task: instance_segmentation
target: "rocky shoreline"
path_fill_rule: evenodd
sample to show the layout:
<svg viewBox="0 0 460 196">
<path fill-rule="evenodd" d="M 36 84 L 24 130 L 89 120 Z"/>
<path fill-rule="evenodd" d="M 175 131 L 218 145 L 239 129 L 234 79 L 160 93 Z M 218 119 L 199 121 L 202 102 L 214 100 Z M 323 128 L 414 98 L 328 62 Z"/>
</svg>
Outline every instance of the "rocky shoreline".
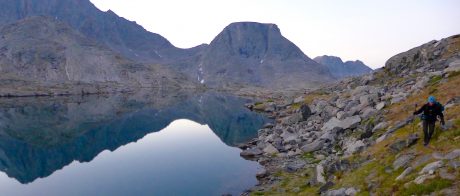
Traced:
<svg viewBox="0 0 460 196">
<path fill-rule="evenodd" d="M 353 159 L 354 155 L 358 154 L 388 138 L 398 130 L 408 125 L 414 121 L 414 117 L 410 114 L 413 108 L 406 108 L 407 115 L 396 120 L 387 118 L 389 109 L 415 96 L 431 85 L 448 82 L 457 75 L 460 70 L 460 57 L 458 53 L 446 58 L 437 50 L 446 50 L 449 44 L 449 40 L 442 40 L 438 42 L 431 42 L 422 46 L 425 56 L 420 56 L 409 61 L 403 56 L 412 56 L 412 50 L 390 59 L 385 68 L 364 76 L 345 79 L 337 84 L 305 94 L 301 93 L 295 98 L 274 96 L 266 101 L 246 105 L 250 109 L 265 113 L 274 119 L 274 124 L 268 124 L 258 131 L 258 137 L 247 143 L 239 146 L 243 150 L 240 155 L 247 159 L 257 161 L 265 168 L 256 175 L 261 183 L 243 195 L 251 193 L 264 193 L 274 191 L 278 194 L 291 193 L 297 193 L 301 191 L 301 187 L 295 187 L 288 191 L 279 186 L 282 174 L 300 174 L 305 180 L 303 187 L 315 187 L 317 192 L 311 194 L 332 195 L 354 195 L 361 190 L 356 187 L 334 187 L 335 173 L 351 171 L 372 160 L 371 156 Z M 387 148 L 397 153 L 416 144 L 421 135 L 413 133 L 407 137 L 393 143 Z M 428 178 L 425 174 L 429 171 L 431 176 L 441 163 L 433 162 L 424 167 L 415 181 L 416 183 Z M 447 108 L 457 107 L 460 102 L 459 92 L 454 92 L 452 96 L 444 103 Z M 403 155 L 394 163 L 396 169 L 401 165 L 407 165 L 406 160 L 413 160 Z M 456 149 L 451 152 L 450 164 L 457 164 L 456 160 L 460 155 L 460 150 Z M 455 119 L 447 121 L 447 129 L 452 128 Z M 410 167 L 404 167 L 405 171 L 401 174 L 402 178 L 410 172 Z M 430 50 L 426 51 L 427 46 Z"/>
</svg>

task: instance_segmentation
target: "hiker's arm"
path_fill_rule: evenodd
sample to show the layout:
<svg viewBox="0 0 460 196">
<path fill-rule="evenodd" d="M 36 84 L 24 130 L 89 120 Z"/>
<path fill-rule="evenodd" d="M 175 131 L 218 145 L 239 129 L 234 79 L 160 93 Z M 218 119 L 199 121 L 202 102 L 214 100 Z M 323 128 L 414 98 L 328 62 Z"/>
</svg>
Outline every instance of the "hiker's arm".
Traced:
<svg viewBox="0 0 460 196">
<path fill-rule="evenodd" d="M 425 107 L 425 106 L 424 104 L 421 108 L 413 113 L 414 115 L 418 115 L 418 114 L 422 113 Z"/>
<path fill-rule="evenodd" d="M 441 124 L 444 125 L 445 124 L 443 112 L 441 110 L 438 115 L 439 115 Z"/>
</svg>

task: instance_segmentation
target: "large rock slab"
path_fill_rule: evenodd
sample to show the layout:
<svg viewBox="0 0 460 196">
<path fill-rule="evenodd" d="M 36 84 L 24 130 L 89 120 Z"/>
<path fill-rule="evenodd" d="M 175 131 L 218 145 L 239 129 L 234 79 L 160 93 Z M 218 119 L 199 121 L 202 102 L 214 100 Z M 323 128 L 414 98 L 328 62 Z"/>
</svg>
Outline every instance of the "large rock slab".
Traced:
<svg viewBox="0 0 460 196">
<path fill-rule="evenodd" d="M 404 167 L 408 166 L 408 165 L 410 162 L 411 161 L 415 158 L 415 156 L 411 154 L 406 154 L 399 156 L 393 163 L 393 167 L 396 171 L 397 170 L 402 167 L 404 168 Z"/>
<path fill-rule="evenodd" d="M 444 156 L 444 159 L 452 160 L 457 158 L 460 157 L 460 149 L 456 149 L 452 151 L 451 152 Z"/>
<path fill-rule="evenodd" d="M 320 140 L 331 141 L 335 141 L 336 136 L 336 132 L 333 130 L 329 131 L 327 131 L 322 134 L 319 138 Z"/>
<path fill-rule="evenodd" d="M 298 142 L 296 141 L 300 141 L 299 136 L 299 135 L 295 133 L 291 133 L 286 131 L 282 133 L 281 136 L 282 137 L 285 144 L 293 144 Z"/>
<path fill-rule="evenodd" d="M 306 163 L 305 161 L 301 160 L 295 160 L 297 161 L 288 162 L 284 163 L 283 167 L 286 172 L 288 172 L 292 173 L 297 171 L 305 167 Z"/>
<path fill-rule="evenodd" d="M 380 111 L 381 110 L 385 107 L 385 102 L 381 102 L 377 104 L 375 108 Z"/>
<path fill-rule="evenodd" d="M 390 150 L 395 153 L 399 153 L 402 150 L 407 147 L 407 142 L 404 140 L 397 140 L 389 146 Z"/>
<path fill-rule="evenodd" d="M 439 168 L 444 166 L 444 163 L 441 161 L 435 161 L 437 162 L 433 162 L 426 165 L 419 173 L 420 175 L 429 173 L 430 174 L 434 173 L 434 171 L 435 171 Z"/>
<path fill-rule="evenodd" d="M 350 116 L 352 117 L 348 117 L 343 120 L 340 120 L 335 117 L 331 118 L 328 122 L 327 121 L 321 129 L 323 131 L 330 131 L 336 128 L 346 129 L 354 127 L 359 123 L 361 122 L 361 120 L 360 116 Z"/>
<path fill-rule="evenodd" d="M 268 144 L 263 150 L 265 153 L 270 154 L 276 154 L 280 152 L 271 144 Z"/>
<path fill-rule="evenodd" d="M 361 113 L 361 117 L 365 119 L 366 119 L 373 115 L 377 112 L 377 110 L 371 107 L 366 107 L 368 108 L 364 108 Z"/>
<path fill-rule="evenodd" d="M 386 122 L 382 122 L 378 124 L 372 129 L 372 132 L 375 132 L 386 128 L 387 126 L 388 128 L 388 123 Z"/>
<path fill-rule="evenodd" d="M 316 180 L 318 183 L 325 184 L 326 182 L 326 180 L 324 174 L 324 168 L 322 164 L 318 164 L 316 167 Z"/>
<path fill-rule="evenodd" d="M 303 121 L 303 118 L 301 113 L 295 113 L 291 115 L 292 116 L 287 117 L 283 120 L 283 124 L 288 125 L 290 125 Z"/>
<path fill-rule="evenodd" d="M 414 181 L 415 184 L 422 184 L 425 180 L 429 179 L 433 179 L 437 176 L 434 175 L 430 175 L 426 174 L 424 175 L 418 176 Z"/>
<path fill-rule="evenodd" d="M 347 155 L 351 155 L 362 150 L 366 145 L 365 144 L 362 140 L 358 140 L 356 141 L 355 141 L 351 143 L 347 144 L 345 153 Z"/>
<path fill-rule="evenodd" d="M 444 70 L 447 72 L 449 72 L 460 71 L 460 59 L 458 59 L 450 63 L 447 69 Z"/>
<path fill-rule="evenodd" d="M 306 153 L 316 151 L 322 149 L 323 145 L 324 145 L 324 141 L 320 140 L 316 140 L 311 143 L 305 145 L 301 147 L 301 150 Z"/>
</svg>

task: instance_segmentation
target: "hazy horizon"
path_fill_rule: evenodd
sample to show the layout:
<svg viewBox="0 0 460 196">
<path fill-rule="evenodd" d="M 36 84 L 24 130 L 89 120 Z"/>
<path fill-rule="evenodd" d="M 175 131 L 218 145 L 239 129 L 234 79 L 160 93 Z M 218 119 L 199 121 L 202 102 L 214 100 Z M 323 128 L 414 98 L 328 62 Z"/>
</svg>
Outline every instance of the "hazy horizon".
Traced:
<svg viewBox="0 0 460 196">
<path fill-rule="evenodd" d="M 338 0 L 328 1 L 306 1 L 294 0 L 281 2 L 273 0 L 264 1 L 260 0 L 254 0 L 249 2 L 241 0 L 231 1 L 213 1 L 209 0 L 187 1 L 183 2 L 178 0 L 162 1 L 132 0 L 128 2 L 121 0 L 91 0 L 98 8 L 104 11 L 111 10 L 128 20 L 135 21 L 149 31 L 160 34 L 177 47 L 184 48 L 190 48 L 204 43 L 209 44 L 213 38 L 229 24 L 234 22 L 247 21 L 278 24 L 284 36 L 301 48 L 303 52 L 311 58 L 323 55 L 339 56 L 345 61 L 358 59 L 375 69 L 383 66 L 386 60 L 392 56 L 433 40 L 437 40 L 460 33 L 460 13 L 457 9 L 460 5 L 460 1 L 450 0 L 436 1 L 432 0 L 384 1 L 370 1 L 359 0 L 343 2 Z"/>
</svg>

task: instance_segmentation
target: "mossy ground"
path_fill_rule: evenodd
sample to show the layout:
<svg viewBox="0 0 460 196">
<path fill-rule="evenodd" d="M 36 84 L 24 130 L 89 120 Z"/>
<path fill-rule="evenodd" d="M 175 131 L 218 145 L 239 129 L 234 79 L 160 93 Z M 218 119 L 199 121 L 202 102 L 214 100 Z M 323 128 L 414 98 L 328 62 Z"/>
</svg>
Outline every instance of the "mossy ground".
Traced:
<svg viewBox="0 0 460 196">
<path fill-rule="evenodd" d="M 318 194 L 319 187 L 315 187 L 309 186 L 307 181 L 314 173 L 313 168 L 309 168 L 293 173 L 289 173 L 280 171 L 275 176 L 280 179 L 276 187 L 274 187 L 270 190 L 263 192 L 254 192 L 250 195 L 301 195 L 305 196 L 316 195 Z"/>
<path fill-rule="evenodd" d="M 438 123 L 429 148 L 422 146 L 423 133 L 419 125 L 420 121 L 418 118 L 412 123 L 398 130 L 388 138 L 381 142 L 370 147 L 361 153 L 348 158 L 350 162 L 366 159 L 369 160 L 357 169 L 346 172 L 338 172 L 334 173 L 334 188 L 347 187 L 354 187 L 360 190 L 359 195 L 370 195 L 371 192 L 380 195 L 422 195 L 436 192 L 448 187 L 453 187 L 460 191 L 460 172 L 447 166 L 448 171 L 456 175 L 457 179 L 453 181 L 444 179 L 437 178 L 425 181 L 423 184 L 417 185 L 411 182 L 418 176 L 418 173 L 426 164 L 436 160 L 432 159 L 427 162 L 416 167 L 413 172 L 400 181 L 394 180 L 403 172 L 403 168 L 396 170 L 392 169 L 392 165 L 397 156 L 407 153 L 413 153 L 417 158 L 437 152 L 444 154 L 460 148 L 460 106 L 456 105 L 453 107 L 447 108 L 445 112 L 446 121 L 453 120 L 454 124 L 452 128 L 444 131 L 439 128 Z M 430 95 L 436 96 L 440 102 L 444 104 L 449 100 L 460 95 L 460 74 L 451 73 L 449 78 L 433 78 L 428 87 L 422 91 L 411 96 L 401 103 L 391 105 L 385 108 L 388 112 L 384 119 L 392 124 L 411 116 L 416 102 L 419 107 L 426 102 L 426 98 Z M 313 175 L 313 167 L 299 172 L 294 173 L 278 172 L 277 177 L 281 180 L 276 186 L 266 192 L 257 192 L 251 194 L 255 195 L 317 195 L 319 187 L 314 187 L 308 186 L 307 180 Z M 420 136 L 420 140 L 414 146 L 405 149 L 398 153 L 395 153 L 389 150 L 389 145 L 400 139 L 406 139 L 411 133 L 416 133 Z M 305 103 L 310 103 L 315 99 L 325 98 L 328 94 L 313 94 L 306 98 Z M 306 159 L 313 159 L 312 154 L 304 154 L 302 157 Z M 385 131 L 375 133 L 376 137 L 380 135 Z"/>
</svg>

